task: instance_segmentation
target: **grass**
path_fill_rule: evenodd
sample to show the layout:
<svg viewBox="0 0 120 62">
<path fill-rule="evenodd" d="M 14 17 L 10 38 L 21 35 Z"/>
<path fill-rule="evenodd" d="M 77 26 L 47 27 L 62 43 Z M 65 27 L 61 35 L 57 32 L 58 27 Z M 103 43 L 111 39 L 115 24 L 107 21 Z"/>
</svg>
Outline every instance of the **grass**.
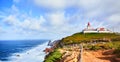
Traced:
<svg viewBox="0 0 120 62">
<path fill-rule="evenodd" d="M 86 48 L 89 50 L 95 50 L 93 51 L 98 50 L 102 50 L 100 49 L 105 50 L 110 49 L 114 49 L 113 55 L 114 54 L 118 55 L 116 56 L 120 58 L 120 41 L 116 41 L 112 42 L 108 42 L 104 44 L 100 44 L 92 45 L 87 45 L 87 44 L 83 47 Z"/>
<path fill-rule="evenodd" d="M 84 49 L 93 50 L 99 50 L 104 49 L 104 50 L 108 49 L 112 49 L 114 47 L 109 44 L 111 43 L 107 43 L 105 44 L 99 44 L 93 45 L 89 45 L 83 46 L 86 48 Z"/>
<path fill-rule="evenodd" d="M 118 57 L 120 57 L 120 35 L 118 35 L 114 33 L 88 33 L 84 34 L 80 32 L 81 33 L 76 33 L 70 36 L 68 36 L 62 39 L 60 43 L 64 44 L 62 45 L 74 44 L 85 43 L 89 42 L 93 39 L 101 39 L 106 38 L 111 40 L 113 42 L 108 42 L 104 44 L 89 45 L 83 46 L 86 47 L 91 50 L 107 49 L 113 49 L 114 48 L 115 49 L 114 54 L 118 54 Z M 46 62 L 57 62 L 61 59 L 62 55 L 57 48 L 56 50 L 55 48 L 54 52 L 52 52 L 46 56 L 45 60 L 43 61 Z"/>
<path fill-rule="evenodd" d="M 52 51 L 49 55 L 48 54 L 44 61 L 45 62 L 56 62 L 60 60 L 62 56 L 62 54 L 57 50 L 59 49 L 55 49 L 53 53 Z"/>
<path fill-rule="evenodd" d="M 120 59 L 120 41 L 115 41 L 117 42 L 113 42 L 114 47 L 115 49 L 113 53 L 117 55 L 117 57 L 119 57 Z"/>
<path fill-rule="evenodd" d="M 93 39 L 101 39 L 105 38 L 110 39 L 113 41 L 120 40 L 120 35 L 116 35 L 115 33 L 86 33 L 86 34 L 79 32 L 81 33 L 76 33 L 70 36 L 68 36 L 62 39 L 62 43 L 67 44 L 72 44 L 84 42 L 88 42 Z"/>
</svg>

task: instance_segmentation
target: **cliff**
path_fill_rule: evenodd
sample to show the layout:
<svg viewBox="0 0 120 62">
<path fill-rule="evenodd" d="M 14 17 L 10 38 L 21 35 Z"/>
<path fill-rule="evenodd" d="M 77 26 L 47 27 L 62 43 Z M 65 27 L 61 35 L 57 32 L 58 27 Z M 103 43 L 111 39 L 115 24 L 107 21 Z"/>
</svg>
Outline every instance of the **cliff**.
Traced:
<svg viewBox="0 0 120 62">
<path fill-rule="evenodd" d="M 87 34 L 80 33 L 76 33 L 70 36 L 64 37 L 66 38 L 61 39 L 59 43 L 57 43 L 56 47 L 53 52 L 50 52 L 47 56 L 46 54 L 45 61 L 43 62 L 78 62 L 82 57 L 83 61 L 85 62 L 93 62 L 91 61 L 85 61 L 83 60 L 87 60 L 85 58 L 92 60 L 96 58 L 96 60 L 99 60 L 99 62 L 102 61 L 109 62 L 111 58 L 114 58 L 111 62 L 114 62 L 115 58 L 118 57 L 120 56 L 119 51 L 120 53 L 120 35 L 115 33 L 85 33 Z M 101 51 L 112 50 L 113 52 L 113 54 L 110 54 L 111 56 L 102 55 L 104 52 L 99 52 L 100 55 L 101 53 L 101 55 L 95 56 L 94 55 L 98 54 L 96 53 L 97 54 L 93 54 L 90 52 L 95 52 L 101 50 L 99 51 L 103 50 Z M 81 53 L 81 50 L 80 45 L 82 44 L 84 49 L 83 53 Z M 104 56 L 105 58 L 110 57 L 110 59 L 102 59 L 97 57 L 102 57 Z M 114 57 L 111 55 L 115 55 Z"/>
</svg>

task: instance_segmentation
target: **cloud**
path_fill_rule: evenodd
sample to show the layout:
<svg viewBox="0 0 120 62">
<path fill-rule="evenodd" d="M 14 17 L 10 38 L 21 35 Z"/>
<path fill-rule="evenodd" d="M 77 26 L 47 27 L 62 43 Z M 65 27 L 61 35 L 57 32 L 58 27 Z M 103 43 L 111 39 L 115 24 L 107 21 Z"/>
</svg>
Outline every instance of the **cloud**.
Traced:
<svg viewBox="0 0 120 62">
<path fill-rule="evenodd" d="M 83 10 L 83 14 L 81 14 L 85 16 L 83 17 L 90 18 L 101 18 L 102 16 L 102 18 L 107 16 L 108 15 L 112 15 L 114 13 L 120 13 L 120 8 L 119 10 L 120 6 L 119 2 L 120 2 L 119 0 L 114 1 L 112 0 L 104 0 L 106 1 L 98 0 L 70 0 L 72 1 L 66 0 L 34 0 L 34 3 L 39 6 L 42 7 L 44 7 L 48 9 L 52 9 L 53 11 L 57 9 L 60 9 L 56 11 L 61 11 L 62 10 L 67 11 L 64 9 L 72 7 L 77 7 L 78 9 L 76 10 L 80 11 L 78 10 Z"/>
<path fill-rule="evenodd" d="M 14 5 L 13 4 L 9 10 L 12 10 L 10 12 L 8 11 L 10 13 L 5 14 L 1 15 L 1 22 L 2 20 L 1 24 L 7 27 L 6 30 L 7 28 L 6 33 L 8 32 L 9 34 L 9 31 L 15 33 L 13 34 L 19 33 L 17 34 L 22 33 L 21 35 L 24 34 L 26 35 L 27 34 L 33 34 L 38 31 L 46 31 L 46 30 L 43 26 L 46 21 L 44 17 L 41 15 L 40 15 L 36 17 L 35 16 L 33 17 L 28 13 L 21 13 L 19 9 Z M 4 17 L 2 16 L 4 15 Z"/>
<path fill-rule="evenodd" d="M 4 17 L 3 21 L 9 25 L 15 26 L 20 24 L 19 23 L 19 22 L 15 15 L 10 15 L 6 17 Z"/>
<path fill-rule="evenodd" d="M 67 24 L 67 18 L 65 17 L 65 13 L 63 12 L 56 12 L 54 13 L 50 13 L 46 14 L 46 15 L 48 22 L 51 22 L 49 23 L 53 26 L 61 26 L 65 24 Z"/>
<path fill-rule="evenodd" d="M 13 2 L 18 3 L 21 1 L 19 0 L 13 0 Z"/>
<path fill-rule="evenodd" d="M 39 18 L 34 18 L 30 17 L 32 18 L 28 17 L 26 18 L 21 21 L 16 15 L 8 15 L 10 16 L 6 16 L 3 20 L 5 23 L 6 24 L 10 26 L 12 26 L 22 28 L 28 30 L 38 30 L 36 31 L 42 30 L 41 27 L 41 26 L 45 21 L 46 20 L 42 17 L 44 16 L 40 16 Z"/>
<path fill-rule="evenodd" d="M 34 0 L 34 3 L 38 6 L 47 8 L 52 9 L 64 9 L 71 6 L 74 6 L 77 1 L 75 0 L 70 0 L 72 1 L 66 0 Z"/>
<path fill-rule="evenodd" d="M 42 25 L 45 21 L 44 17 L 42 16 L 40 16 L 39 19 L 33 18 L 28 19 L 24 19 L 23 23 L 22 21 L 20 27 L 25 28 L 23 29 L 33 30 L 37 30 L 38 31 L 43 30 Z"/>
<path fill-rule="evenodd" d="M 120 22 L 120 14 L 114 14 L 110 16 L 106 19 L 109 21 L 113 23 L 116 22 Z"/>
<path fill-rule="evenodd" d="M 12 5 L 11 8 L 11 12 L 12 12 L 16 13 L 20 11 L 19 10 L 15 5 Z"/>
<path fill-rule="evenodd" d="M 112 1 L 114 0 L 104 0 L 106 1 L 100 0 L 32 0 L 32 2 L 28 1 L 20 0 L 14 0 L 14 4 L 7 10 L 5 12 L 0 11 L 0 20 L 1 18 L 3 22 L 0 22 L 7 26 L 6 31 L 9 32 L 7 31 L 18 33 L 21 35 L 29 34 L 32 35 L 45 36 L 45 33 L 48 38 L 49 36 L 50 38 L 52 34 L 52 36 L 55 34 L 65 34 L 62 36 L 70 34 L 77 32 L 79 32 L 86 27 L 87 22 L 89 22 L 91 23 L 93 27 L 97 28 L 98 27 L 106 27 L 112 29 L 116 29 L 120 22 L 120 0 Z M 26 6 L 21 8 L 23 2 L 28 4 Z M 120 31 L 120 28 L 116 30 L 116 31 Z M 47 35 L 48 33 L 49 35 L 48 37 Z M 35 12 L 34 10 L 35 8 Z M 49 10 L 50 8 L 50 12 Z M 2 29 L 4 29 L 3 27 Z M 39 11 L 36 11 L 37 10 Z"/>
<path fill-rule="evenodd" d="M 5 32 L 3 29 L 2 25 L 0 25 L 0 32 L 1 36 L 0 34 L 1 37 Z"/>
<path fill-rule="evenodd" d="M 119 5 L 120 1 L 120 0 L 112 1 L 114 0 L 104 0 L 106 1 L 98 0 L 80 0 L 79 4 L 80 3 L 79 5 L 81 9 L 82 7 L 84 11 L 83 13 L 83 17 L 86 17 L 84 18 L 91 20 L 89 21 L 93 23 L 93 26 L 97 26 L 99 25 L 95 25 L 95 24 L 99 24 L 100 25 L 98 26 L 102 26 L 110 29 L 118 32 L 119 31 L 120 33 L 120 28 L 116 28 L 119 26 L 120 26 L 119 24 L 120 22 L 120 3 Z M 93 20 L 94 20 L 98 21 L 94 23 Z"/>
<path fill-rule="evenodd" d="M 97 8 L 98 4 L 99 6 L 101 2 L 101 0 L 89 0 L 91 1 L 87 0 L 79 0 L 78 2 L 80 7 L 84 8 L 85 9 L 90 9 L 88 10 L 92 9 L 91 10 L 95 8 Z M 77 1 L 78 0 L 76 0 L 76 1 Z"/>
</svg>

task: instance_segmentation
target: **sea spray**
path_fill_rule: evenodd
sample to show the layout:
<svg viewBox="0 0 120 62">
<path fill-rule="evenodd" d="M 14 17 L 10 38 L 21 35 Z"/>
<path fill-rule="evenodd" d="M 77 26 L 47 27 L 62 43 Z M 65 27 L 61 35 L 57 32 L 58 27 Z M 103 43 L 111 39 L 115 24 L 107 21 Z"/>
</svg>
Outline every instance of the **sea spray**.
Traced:
<svg viewBox="0 0 120 62">
<path fill-rule="evenodd" d="M 5 61 L 8 62 L 43 62 L 44 60 L 45 53 L 43 51 L 47 46 L 48 48 L 47 44 L 48 42 L 45 43 L 40 45 L 38 45 L 38 46 L 31 49 L 27 51 L 20 53 L 16 53 L 14 54 L 10 57 L 9 58 L 10 61 Z"/>
</svg>

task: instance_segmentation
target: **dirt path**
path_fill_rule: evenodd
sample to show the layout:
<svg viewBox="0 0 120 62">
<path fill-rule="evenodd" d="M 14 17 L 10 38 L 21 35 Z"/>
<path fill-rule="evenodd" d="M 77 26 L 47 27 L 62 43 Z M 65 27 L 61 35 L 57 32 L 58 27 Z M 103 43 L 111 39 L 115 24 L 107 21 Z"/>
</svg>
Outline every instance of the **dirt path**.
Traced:
<svg viewBox="0 0 120 62">
<path fill-rule="evenodd" d="M 100 50 L 98 51 L 84 51 L 83 56 L 83 62 L 117 62 L 115 59 L 115 55 L 112 54 L 113 50 L 103 50 L 105 51 Z"/>
</svg>

